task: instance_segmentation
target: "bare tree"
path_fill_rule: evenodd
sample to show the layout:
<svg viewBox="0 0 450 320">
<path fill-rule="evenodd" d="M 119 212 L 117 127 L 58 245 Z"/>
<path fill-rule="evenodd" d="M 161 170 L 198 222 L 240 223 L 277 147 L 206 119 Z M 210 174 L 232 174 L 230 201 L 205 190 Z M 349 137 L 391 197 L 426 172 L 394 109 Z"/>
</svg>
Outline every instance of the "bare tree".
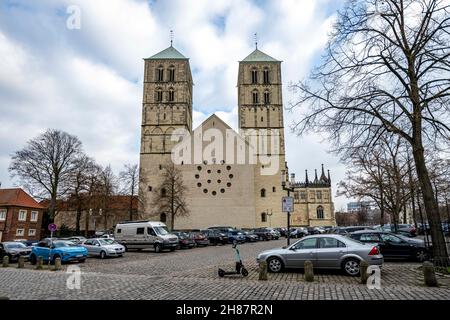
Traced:
<svg viewBox="0 0 450 320">
<path fill-rule="evenodd" d="M 152 202 L 152 205 L 156 208 L 158 212 L 163 213 L 170 216 L 170 222 L 171 228 L 173 231 L 176 217 L 187 216 L 190 214 L 186 203 L 185 194 L 187 189 L 183 181 L 181 169 L 176 168 L 173 164 L 171 165 L 164 166 L 162 176 L 162 181 Z"/>
<path fill-rule="evenodd" d="M 432 235 L 434 259 L 442 264 L 450 264 L 442 231 L 438 208 L 425 159 L 425 146 L 448 147 L 450 139 L 450 45 L 450 6 L 446 0 L 350 0 L 340 14 L 331 36 L 323 62 L 312 74 L 309 80 L 294 85 L 293 90 L 299 94 L 299 100 L 291 107 L 302 106 L 307 108 L 303 118 L 293 127 L 300 133 L 310 130 L 327 132 L 339 151 L 361 148 L 369 151 L 386 133 L 397 135 L 410 145 L 417 175 L 421 188 Z"/>
<path fill-rule="evenodd" d="M 109 229 L 107 224 L 111 207 L 111 198 L 117 193 L 118 183 L 117 178 L 112 170 L 110 165 L 109 165 L 103 169 L 100 174 L 99 185 L 100 206 L 101 212 L 103 216 L 104 230 Z"/>
<path fill-rule="evenodd" d="M 80 230 L 80 223 L 83 210 L 87 210 L 87 207 L 90 201 L 90 192 L 92 192 L 91 188 L 93 188 L 92 181 L 98 174 L 98 166 L 93 159 L 85 155 L 81 155 L 76 161 L 76 165 L 72 174 L 72 178 L 70 184 L 69 199 L 69 203 L 76 208 L 76 233 L 79 234 Z"/>
<path fill-rule="evenodd" d="M 133 201 L 136 194 L 137 194 L 139 182 L 139 169 L 137 164 L 126 164 L 124 166 L 124 170 L 119 173 L 119 179 L 122 186 L 122 193 L 130 196 L 129 209 L 129 216 L 130 221 L 133 220 Z"/>
<path fill-rule="evenodd" d="M 55 216 L 56 200 L 60 197 L 64 196 L 70 189 L 70 182 L 74 172 L 77 167 L 77 162 L 82 153 L 82 144 L 78 138 L 65 132 L 53 129 L 49 129 L 44 133 L 33 139 L 28 142 L 25 148 L 12 154 L 12 161 L 9 168 L 12 177 L 18 177 L 20 181 L 31 194 L 41 199 L 50 198 L 49 215 L 52 221 Z"/>
</svg>

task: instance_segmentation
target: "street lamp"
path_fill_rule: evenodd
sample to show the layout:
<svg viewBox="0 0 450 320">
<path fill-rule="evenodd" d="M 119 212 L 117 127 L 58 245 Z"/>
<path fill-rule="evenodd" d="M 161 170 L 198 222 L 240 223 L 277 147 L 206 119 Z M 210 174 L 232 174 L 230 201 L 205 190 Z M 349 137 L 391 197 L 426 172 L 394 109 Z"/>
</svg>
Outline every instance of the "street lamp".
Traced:
<svg viewBox="0 0 450 320">
<path fill-rule="evenodd" d="M 283 190 L 286 191 L 287 191 L 287 196 L 290 197 L 290 192 L 294 192 L 294 188 L 291 188 L 290 185 L 289 181 L 285 181 L 289 179 L 286 178 L 286 170 L 281 170 L 281 185 Z M 287 237 L 287 244 L 289 247 L 290 243 L 290 217 L 291 213 L 289 212 L 287 212 L 287 233 L 286 231 Z"/>
<path fill-rule="evenodd" d="M 269 218 L 269 226 L 271 229 L 271 217 L 273 214 L 272 208 L 271 210 L 270 208 L 270 212 L 269 214 L 269 209 L 267 209 L 267 215 Z"/>
</svg>

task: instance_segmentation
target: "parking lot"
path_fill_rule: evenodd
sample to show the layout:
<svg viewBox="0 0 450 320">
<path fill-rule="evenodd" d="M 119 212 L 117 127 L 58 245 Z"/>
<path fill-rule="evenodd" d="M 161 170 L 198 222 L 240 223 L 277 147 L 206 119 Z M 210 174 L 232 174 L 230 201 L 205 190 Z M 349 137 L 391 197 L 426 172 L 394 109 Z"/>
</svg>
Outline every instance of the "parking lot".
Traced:
<svg viewBox="0 0 450 320">
<path fill-rule="evenodd" d="M 423 280 L 419 264 L 410 262 L 386 262 L 382 269 L 381 289 L 369 289 L 364 285 L 359 284 L 358 278 L 348 277 L 337 271 L 316 271 L 315 282 L 309 283 L 304 281 L 302 269 L 276 274 L 269 274 L 269 281 L 258 281 L 258 273 L 255 258 L 260 251 L 285 245 L 286 239 L 248 243 L 239 246 L 244 263 L 250 272 L 249 277 L 232 276 L 220 279 L 217 275 L 217 268 L 233 269 L 234 253 L 230 245 L 179 250 L 172 252 L 154 253 L 153 251 L 127 252 L 124 257 L 106 259 L 90 258 L 83 264 L 78 264 L 82 273 L 80 289 L 68 289 L 66 283 L 69 276 L 66 272 L 67 268 L 77 264 L 65 264 L 62 271 L 34 270 L 29 266 L 25 269 L 17 269 L 13 264 L 8 268 L 0 268 L 0 296 L 6 296 L 12 299 L 334 299 L 450 299 L 450 277 L 439 276 L 440 288 L 428 288 L 423 285 Z"/>
</svg>

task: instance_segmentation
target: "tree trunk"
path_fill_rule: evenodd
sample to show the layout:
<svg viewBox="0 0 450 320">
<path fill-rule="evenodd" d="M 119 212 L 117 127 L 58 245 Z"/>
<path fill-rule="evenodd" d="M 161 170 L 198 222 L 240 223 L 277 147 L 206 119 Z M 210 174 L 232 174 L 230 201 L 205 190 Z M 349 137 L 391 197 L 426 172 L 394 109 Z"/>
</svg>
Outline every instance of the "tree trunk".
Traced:
<svg viewBox="0 0 450 320">
<path fill-rule="evenodd" d="M 86 210 L 85 219 L 85 235 L 86 239 L 88 237 L 88 233 L 89 225 L 90 214 L 89 210 Z"/>
<path fill-rule="evenodd" d="M 82 212 L 81 204 L 79 203 L 77 207 L 76 218 L 76 234 L 79 235 L 80 233 L 80 223 Z"/>
<path fill-rule="evenodd" d="M 430 228 L 430 232 L 432 240 L 434 260 L 441 265 L 449 265 L 449 260 L 444 236 L 442 231 L 441 220 L 439 214 L 438 205 L 436 201 L 428 171 L 426 167 L 423 147 L 414 146 L 413 152 L 417 174 L 420 184 L 423 196 L 423 199 L 427 217 Z"/>
<path fill-rule="evenodd" d="M 50 222 L 53 223 L 54 221 L 55 216 L 56 202 L 56 195 L 52 195 L 51 198 L 49 208 L 49 214 Z"/>
</svg>

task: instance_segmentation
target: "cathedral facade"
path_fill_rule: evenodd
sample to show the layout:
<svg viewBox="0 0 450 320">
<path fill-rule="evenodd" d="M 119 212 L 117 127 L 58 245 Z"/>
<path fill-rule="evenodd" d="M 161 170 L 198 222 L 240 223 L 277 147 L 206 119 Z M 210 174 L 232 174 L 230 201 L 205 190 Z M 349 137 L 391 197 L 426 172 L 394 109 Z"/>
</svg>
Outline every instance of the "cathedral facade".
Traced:
<svg viewBox="0 0 450 320">
<path fill-rule="evenodd" d="M 212 115 L 195 129 L 192 124 L 192 112 L 193 82 L 189 60 L 172 46 L 145 60 L 140 159 L 139 211 L 142 218 L 168 222 L 169 214 L 156 211 L 154 201 L 156 196 L 168 192 L 161 187 L 164 167 L 173 165 L 181 171 L 186 191 L 186 199 L 189 215 L 175 218 L 174 229 L 199 229 L 214 226 L 230 226 L 244 228 L 286 226 L 286 213 L 282 213 L 281 198 L 287 194 L 281 185 L 282 178 L 289 175 L 285 157 L 285 152 L 281 70 L 281 62 L 257 49 L 239 63 L 238 82 L 238 133 L 230 127 L 216 115 Z M 325 176 L 322 166 L 322 176 L 314 180 L 298 183 L 292 180 L 290 186 L 294 189 L 295 209 L 291 217 L 291 226 L 335 225 L 330 176 Z"/>
</svg>

